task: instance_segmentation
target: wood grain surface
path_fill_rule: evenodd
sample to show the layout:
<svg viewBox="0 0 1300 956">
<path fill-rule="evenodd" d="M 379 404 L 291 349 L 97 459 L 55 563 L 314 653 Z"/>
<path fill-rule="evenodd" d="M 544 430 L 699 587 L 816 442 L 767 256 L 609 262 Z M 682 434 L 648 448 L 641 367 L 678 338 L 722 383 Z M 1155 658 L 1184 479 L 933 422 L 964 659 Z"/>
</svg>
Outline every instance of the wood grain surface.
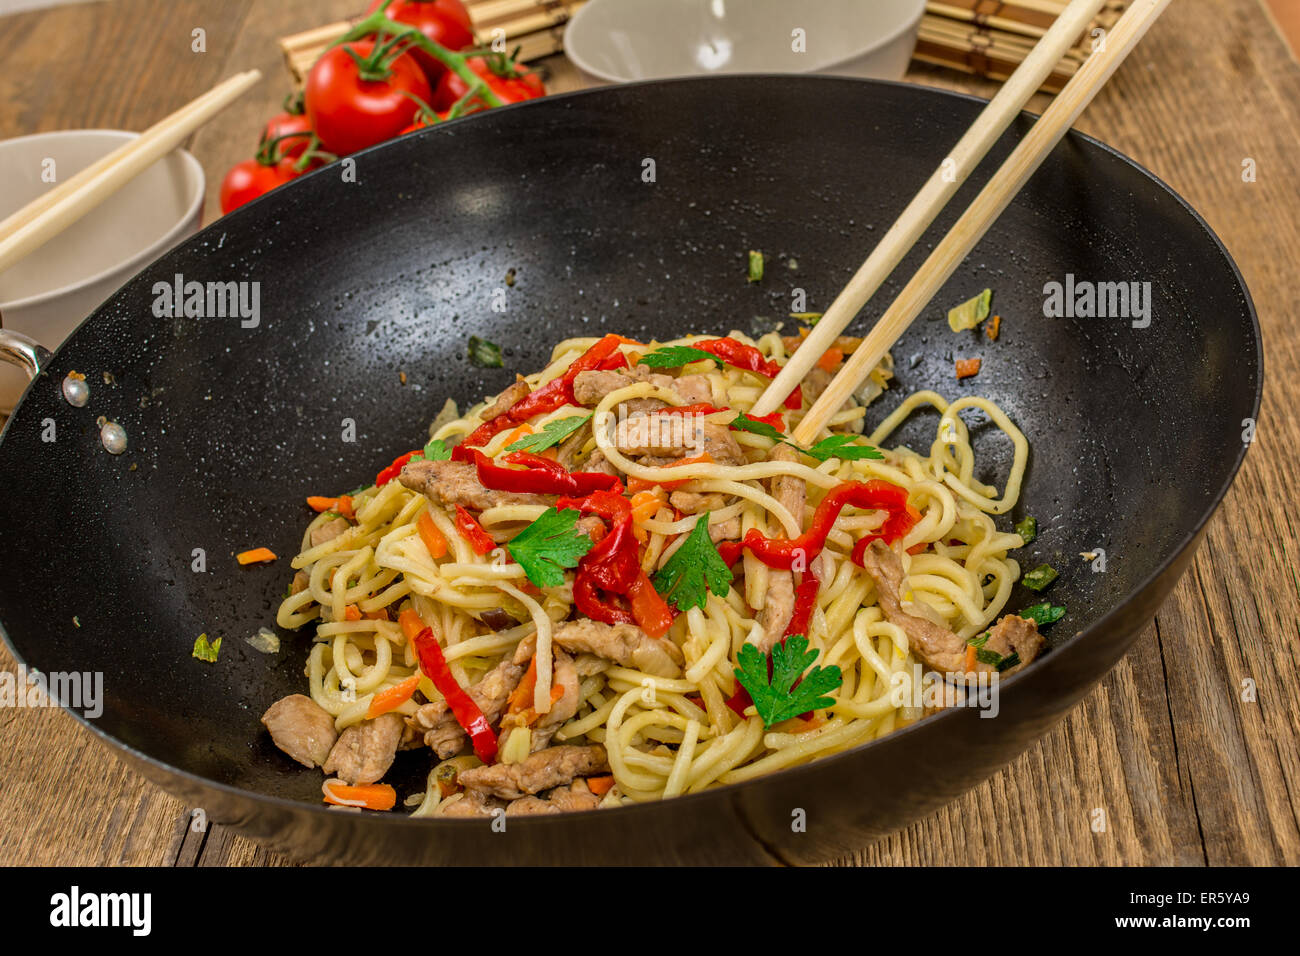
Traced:
<svg viewBox="0 0 1300 956">
<path fill-rule="evenodd" d="M 1268 385 L 1255 443 L 1191 570 L 1126 658 L 1059 727 L 1009 767 L 944 810 L 840 863 L 845 865 L 914 864 L 1299 864 L 1300 860 L 1300 529 L 1295 507 L 1300 423 L 1288 408 L 1300 374 L 1300 284 L 1293 279 L 1300 252 L 1300 68 L 1258 0 L 1178 0 L 1078 125 L 1153 169 L 1207 218 L 1238 262 L 1255 299 L 1264 331 Z M 208 221 L 215 217 L 215 192 L 224 169 L 252 152 L 261 121 L 275 111 L 288 86 L 274 39 L 357 11 L 358 0 L 110 0 L 0 18 L 0 138 L 66 127 L 142 128 L 237 70 L 260 66 L 269 79 L 193 138 L 190 146 L 208 175 Z M 289 863 L 216 824 L 203 835 L 188 831 L 188 808 L 132 773 L 62 712 L 0 708 L 0 864 L 282 865 Z M 916 67 L 914 82 L 987 94 L 989 85 L 935 68 Z M 565 59 L 543 61 L 556 92 L 583 85 Z M 191 52 L 191 30 L 206 30 L 207 52 Z M 1257 182 L 1242 181 L 1245 160 L 1256 163 Z M 1254 701 L 1242 700 L 1245 681 L 1258 690 Z M 15 669 L 12 657 L 0 649 L 0 668 Z"/>
</svg>

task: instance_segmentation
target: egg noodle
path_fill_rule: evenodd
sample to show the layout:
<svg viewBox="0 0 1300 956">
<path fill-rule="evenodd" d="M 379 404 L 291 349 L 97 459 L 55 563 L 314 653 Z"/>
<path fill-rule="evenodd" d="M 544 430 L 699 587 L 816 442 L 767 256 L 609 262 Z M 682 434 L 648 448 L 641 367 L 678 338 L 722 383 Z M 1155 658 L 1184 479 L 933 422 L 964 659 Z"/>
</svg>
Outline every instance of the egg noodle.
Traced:
<svg viewBox="0 0 1300 956">
<path fill-rule="evenodd" d="M 844 677 L 829 708 L 767 727 L 751 705 L 742 718 L 726 704 L 735 687 L 738 654 L 755 629 L 773 571 L 745 551 L 730 592 L 677 615 L 664 639 L 679 646 L 684 661 L 679 678 L 664 677 L 616 664 L 581 679 L 577 712 L 555 732 L 551 745 L 603 743 L 614 782 L 599 805 L 656 800 L 748 779 L 849 749 L 920 719 L 912 688 L 915 659 L 906 631 L 884 619 L 873 579 L 849 557 L 855 542 L 882 525 L 885 513 L 849 508 L 838 518 L 812 568 L 821 582 L 807 635 L 818 665 L 838 665 Z M 574 614 L 571 571 L 564 586 L 537 590 L 503 547 L 479 556 L 458 531 L 453 511 L 395 480 L 353 494 L 354 524 L 315 547 L 312 533 L 339 517 L 321 513 L 308 527 L 293 565 L 308 581 L 279 606 L 277 624 L 292 629 L 316 623 L 306 667 L 310 697 L 333 718 L 339 731 L 364 721 L 374 696 L 419 673 L 417 653 L 396 618 L 409 608 L 431 627 L 457 682 L 467 689 L 514 652 L 520 641 L 536 635 L 536 701 L 541 714 L 551 701 L 551 637 Z M 795 538 L 807 522 L 770 495 L 764 480 L 783 474 L 806 482 L 809 511 L 827 491 L 845 481 L 883 480 L 903 488 L 921 518 L 894 547 L 904 564 L 907 605 L 966 639 L 985 631 L 1004 609 L 1021 569 L 1009 552 L 1024 545 L 1021 535 L 999 531 L 992 520 L 1017 504 L 1029 450 L 1026 438 L 995 403 L 972 396 L 951 403 L 931 390 L 910 395 L 870 433 L 863 432 L 866 404 L 888 383 L 892 361 L 876 369 L 866 390 L 834 415 L 828 428 L 879 446 L 917 410 L 930 406 L 940 414 L 935 439 L 923 453 L 900 447 L 883 451 L 883 460 L 828 460 L 815 465 L 771 458 L 772 438 L 732 431 L 749 464 L 687 463 L 671 468 L 683 491 L 724 495 L 729 503 L 706 516 L 711 524 L 739 519 L 740 530 Z M 977 481 L 975 455 L 962 411 L 982 412 L 1012 444 L 1012 463 L 1002 491 Z M 643 522 L 642 569 L 650 575 L 662 566 L 700 519 L 665 505 Z M 690 368 L 708 378 L 716 407 L 745 412 L 758 400 L 767 379 L 739 368 L 700 361 Z M 600 451 L 623 479 L 661 479 L 665 472 L 619 452 L 609 428 L 594 427 L 582 452 Z M 480 523 L 500 546 L 545 512 L 543 505 L 505 505 L 482 510 Z M 525 378 L 533 390 L 562 375 L 597 339 L 575 338 L 558 344 L 546 369 Z M 679 406 L 681 398 L 647 380 L 605 394 L 594 410 L 596 421 L 628 400 L 651 397 Z M 444 412 L 430 434 L 451 446 L 479 426 L 491 399 L 460 416 Z M 430 773 L 428 790 L 406 799 L 417 815 L 435 815 L 456 799 L 435 783 L 441 764 Z M 734 331 L 730 336 L 784 365 L 789 342 L 774 332 L 755 340 Z M 532 750 L 527 726 L 507 732 L 498 759 L 517 763 Z M 436 561 L 416 529 L 426 511 L 449 547 Z M 493 631 L 479 617 L 503 609 L 519 624 Z M 567 405 L 534 421 L 533 428 L 593 409 Z M 694 335 L 667 343 L 619 346 L 626 353 L 701 341 Z M 511 436 L 499 432 L 480 448 L 489 457 L 500 454 Z M 418 689 L 429 702 L 442 697 L 427 676 Z M 415 698 L 400 704 L 395 713 L 411 718 L 421 706 Z M 464 769 L 480 761 L 459 755 L 449 762 Z M 805 412 L 786 412 L 790 432 Z"/>
</svg>

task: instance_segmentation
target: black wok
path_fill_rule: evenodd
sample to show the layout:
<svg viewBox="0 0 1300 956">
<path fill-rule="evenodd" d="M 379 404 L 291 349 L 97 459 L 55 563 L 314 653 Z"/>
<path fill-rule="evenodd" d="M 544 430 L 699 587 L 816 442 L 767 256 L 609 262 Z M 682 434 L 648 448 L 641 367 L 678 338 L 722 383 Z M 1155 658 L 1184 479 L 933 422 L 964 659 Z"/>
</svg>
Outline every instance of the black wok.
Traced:
<svg viewBox="0 0 1300 956">
<path fill-rule="evenodd" d="M 261 655 L 243 640 L 272 622 L 305 521 L 304 494 L 346 491 L 418 441 L 448 394 L 466 404 L 543 365 L 557 339 L 612 329 L 637 337 L 762 328 L 790 312 L 792 287 L 807 290 L 807 311 L 823 308 L 980 109 L 978 100 L 904 85 L 827 78 L 734 77 L 644 84 L 549 98 L 399 139 L 357 156 L 355 184 L 331 166 L 222 219 L 144 270 L 96 311 L 46 365 L 5 429 L 0 447 L 0 622 L 16 657 L 41 671 L 104 672 L 104 713 L 85 724 L 148 778 L 263 843 L 301 858 L 363 862 L 812 862 L 845 852 L 927 814 L 1007 763 L 1056 722 L 1116 662 L 1181 575 L 1244 455 L 1243 423 L 1257 415 L 1262 373 L 1260 335 L 1248 293 L 1230 258 L 1203 221 L 1161 182 L 1121 155 L 1082 135 L 1070 135 L 897 348 L 898 383 L 867 415 L 876 422 L 913 389 L 991 396 L 1021 425 L 1034 446 L 1023 502 L 1001 525 L 1034 514 L 1042 529 L 1025 562 L 1051 562 L 1062 574 L 1047 596 L 1070 609 L 1042 660 L 1005 683 L 996 720 L 952 710 L 869 745 L 783 774 L 670 802 L 583 815 L 511 820 L 504 835 L 479 822 L 326 811 L 320 801 L 320 773 L 299 768 L 272 747 L 257 718 L 275 698 L 301 690 L 309 633 L 284 633 L 279 655 Z M 1154 319 L 1146 330 L 1119 319 L 1044 318 L 1044 284 L 1066 278 L 1152 282 Z M 244 329 L 236 318 L 155 318 L 154 285 L 180 274 L 193 281 L 260 281 L 260 324 Z M 951 333 L 939 316 L 988 285 L 1004 321 L 999 342 Z M 984 480 L 1001 482 L 1010 451 L 989 426 L 972 422 Z M 465 360 L 471 332 L 505 346 L 506 369 L 480 371 Z M 417 751 L 398 758 L 399 794 L 420 789 L 428 758 Z M 84 409 L 65 403 L 58 385 L 72 369 L 87 373 L 92 397 Z M 123 425 L 130 448 L 114 457 L 100 447 L 97 416 Z M 264 544 L 283 556 L 275 567 L 237 567 L 233 553 Z M 190 656 L 198 633 L 225 637 L 218 664 Z M 932 440 L 935 417 L 918 415 L 901 437 L 919 449 Z M 746 250 L 769 253 L 766 279 L 745 283 Z M 939 236 L 987 177 L 979 174 L 931 233 Z M 978 377 L 957 383 L 953 357 L 984 356 Z M 998 162 L 1029 123 L 1024 118 L 993 153 Z M 1095 572 L 1079 552 L 1106 551 L 1106 572 Z M 876 314 L 901 286 L 892 281 L 867 311 Z M 1012 609 L 1042 599 L 1018 588 Z M 918 265 L 928 242 L 905 262 L 902 279 Z M 195 549 L 205 550 L 207 571 L 192 571 Z M 505 289 L 506 312 L 493 311 L 495 289 Z M 791 826 L 797 808 L 806 811 L 807 832 Z M 51 418 L 58 440 L 41 440 Z"/>
</svg>

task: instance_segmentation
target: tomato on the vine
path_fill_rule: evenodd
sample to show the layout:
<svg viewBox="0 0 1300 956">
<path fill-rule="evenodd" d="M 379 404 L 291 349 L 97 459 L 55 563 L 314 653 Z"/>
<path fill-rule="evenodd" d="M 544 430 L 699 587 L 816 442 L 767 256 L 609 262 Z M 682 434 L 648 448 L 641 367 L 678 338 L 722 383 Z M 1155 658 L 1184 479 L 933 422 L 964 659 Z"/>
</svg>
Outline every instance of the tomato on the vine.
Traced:
<svg viewBox="0 0 1300 956">
<path fill-rule="evenodd" d="M 305 114 L 298 113 L 283 112 L 272 117 L 265 126 L 262 135 L 263 142 L 278 139 L 280 154 L 286 157 L 297 157 L 302 155 L 310 145 L 312 130 L 310 121 Z"/>
<path fill-rule="evenodd" d="M 417 62 L 390 39 L 380 44 L 367 40 L 346 43 L 327 50 L 312 67 L 305 86 L 305 105 L 311 125 L 326 150 L 337 155 L 347 155 L 399 135 L 412 121 L 423 103 L 430 101 L 431 89 Z"/>
<path fill-rule="evenodd" d="M 389 19 L 414 27 L 429 39 L 452 51 L 459 51 L 473 46 L 474 40 L 470 15 L 461 0 L 393 0 L 384 12 Z M 432 87 L 447 71 L 443 63 L 419 47 L 409 51 L 419 64 Z M 374 13 L 381 5 L 383 0 L 372 0 L 367 13 Z"/>
<path fill-rule="evenodd" d="M 546 90 L 540 78 L 534 73 L 517 70 L 501 57 L 469 57 L 467 65 L 484 80 L 490 89 L 506 104 L 520 102 L 545 96 Z M 432 105 L 439 110 L 447 110 L 467 93 L 468 85 L 456 73 L 449 71 L 442 76 L 433 95 Z M 502 72 L 498 74 L 491 61 L 499 61 Z M 472 106 L 465 112 L 472 112 L 481 107 Z"/>
<path fill-rule="evenodd" d="M 223 215 L 291 180 L 298 175 L 286 161 L 267 164 L 257 159 L 248 159 L 238 163 L 228 171 L 222 182 L 220 190 L 220 204 Z"/>
</svg>

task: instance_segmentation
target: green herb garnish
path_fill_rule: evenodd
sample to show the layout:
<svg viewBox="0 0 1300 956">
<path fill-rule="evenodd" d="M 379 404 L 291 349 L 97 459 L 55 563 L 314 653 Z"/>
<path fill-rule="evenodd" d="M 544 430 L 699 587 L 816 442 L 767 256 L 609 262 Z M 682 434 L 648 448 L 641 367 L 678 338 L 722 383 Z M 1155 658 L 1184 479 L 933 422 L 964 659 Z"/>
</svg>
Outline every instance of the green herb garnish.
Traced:
<svg viewBox="0 0 1300 956">
<path fill-rule="evenodd" d="M 1050 565 L 1043 564 L 1026 573 L 1022 578 L 1022 583 L 1027 587 L 1035 591 L 1042 591 L 1047 587 L 1057 578 L 1058 574 Z"/>
<path fill-rule="evenodd" d="M 591 549 L 593 542 L 585 532 L 577 530 L 576 524 L 581 514 L 572 508 L 559 511 L 551 506 L 506 545 L 507 550 L 518 564 L 523 568 L 528 579 L 538 587 L 558 587 L 564 583 L 564 570 L 576 567 L 580 559 Z"/>
<path fill-rule="evenodd" d="M 760 251 L 750 250 L 748 253 L 748 273 L 747 278 L 750 283 L 756 283 L 762 280 L 764 272 L 764 267 L 765 257 Z"/>
<path fill-rule="evenodd" d="M 193 657 L 206 662 L 213 663 L 217 661 L 219 652 L 222 642 L 222 638 L 218 638 L 214 641 L 209 643 L 206 633 L 201 633 L 195 641 L 192 652 Z"/>
<path fill-rule="evenodd" d="M 1021 536 L 1026 546 L 1030 543 L 1037 537 L 1038 529 L 1037 519 L 1031 516 L 1027 516 L 1015 525 L 1015 532 Z"/>
<path fill-rule="evenodd" d="M 1017 652 L 1004 656 L 997 652 L 989 649 L 979 649 L 976 654 L 977 660 L 995 668 L 999 673 L 1016 666 L 1021 662 Z"/>
<path fill-rule="evenodd" d="M 562 442 L 591 419 L 591 414 L 583 416 L 573 416 L 547 422 L 540 431 L 525 436 L 507 446 L 506 451 L 524 451 L 536 454 Z"/>
<path fill-rule="evenodd" d="M 709 512 L 704 512 L 698 519 L 690 535 L 654 576 L 652 583 L 661 597 L 683 611 L 691 607 L 704 608 L 709 591 L 722 598 L 728 594 L 733 578 L 732 572 L 720 556 L 708 532 Z"/>
<path fill-rule="evenodd" d="M 770 439 L 779 443 L 787 443 L 786 437 L 781 431 L 770 424 L 753 418 L 741 412 L 728 426 L 734 430 L 756 434 Z"/>
<path fill-rule="evenodd" d="M 1053 606 L 1048 601 L 1025 608 L 1020 612 L 1019 616 L 1026 619 L 1032 620 L 1040 627 L 1052 624 L 1060 620 L 1066 613 L 1066 606 Z"/>
<path fill-rule="evenodd" d="M 840 434 L 827 437 L 806 450 L 806 454 L 820 461 L 826 461 L 831 458 L 839 458 L 845 460 L 883 460 L 884 456 L 877 448 L 867 445 L 853 445 L 859 436 L 854 435 Z"/>
<path fill-rule="evenodd" d="M 689 346 L 673 345 L 662 347 L 641 357 L 637 364 L 644 365 L 654 368 L 675 368 L 703 360 L 709 360 L 715 363 L 718 368 L 724 367 L 724 360 L 708 352 Z"/>
<path fill-rule="evenodd" d="M 948 312 L 948 323 L 953 332 L 958 332 L 973 329 L 986 319 L 990 313 L 992 293 L 991 289 L 985 289 L 981 294 L 955 307 Z"/>
<path fill-rule="evenodd" d="M 967 644 L 974 647 L 981 648 L 985 645 L 990 635 L 990 631 L 967 639 Z"/>
<path fill-rule="evenodd" d="M 442 439 L 431 439 L 422 449 L 411 456 L 411 461 L 422 460 L 438 461 L 450 459 L 451 453 Z"/>
<path fill-rule="evenodd" d="M 816 650 L 808 651 L 808 639 L 803 635 L 793 635 L 774 646 L 771 653 L 771 675 L 769 679 L 769 658 L 751 644 L 743 644 L 738 657 L 738 665 L 734 672 L 737 680 L 747 691 L 766 727 L 819 708 L 832 706 L 835 700 L 825 695 L 842 685 L 842 673 L 838 665 L 808 669 L 820 653 Z"/>
<path fill-rule="evenodd" d="M 476 366 L 486 368 L 499 368 L 503 367 L 502 351 L 500 346 L 477 336 L 470 336 L 468 343 L 468 356 L 471 363 Z"/>
</svg>

